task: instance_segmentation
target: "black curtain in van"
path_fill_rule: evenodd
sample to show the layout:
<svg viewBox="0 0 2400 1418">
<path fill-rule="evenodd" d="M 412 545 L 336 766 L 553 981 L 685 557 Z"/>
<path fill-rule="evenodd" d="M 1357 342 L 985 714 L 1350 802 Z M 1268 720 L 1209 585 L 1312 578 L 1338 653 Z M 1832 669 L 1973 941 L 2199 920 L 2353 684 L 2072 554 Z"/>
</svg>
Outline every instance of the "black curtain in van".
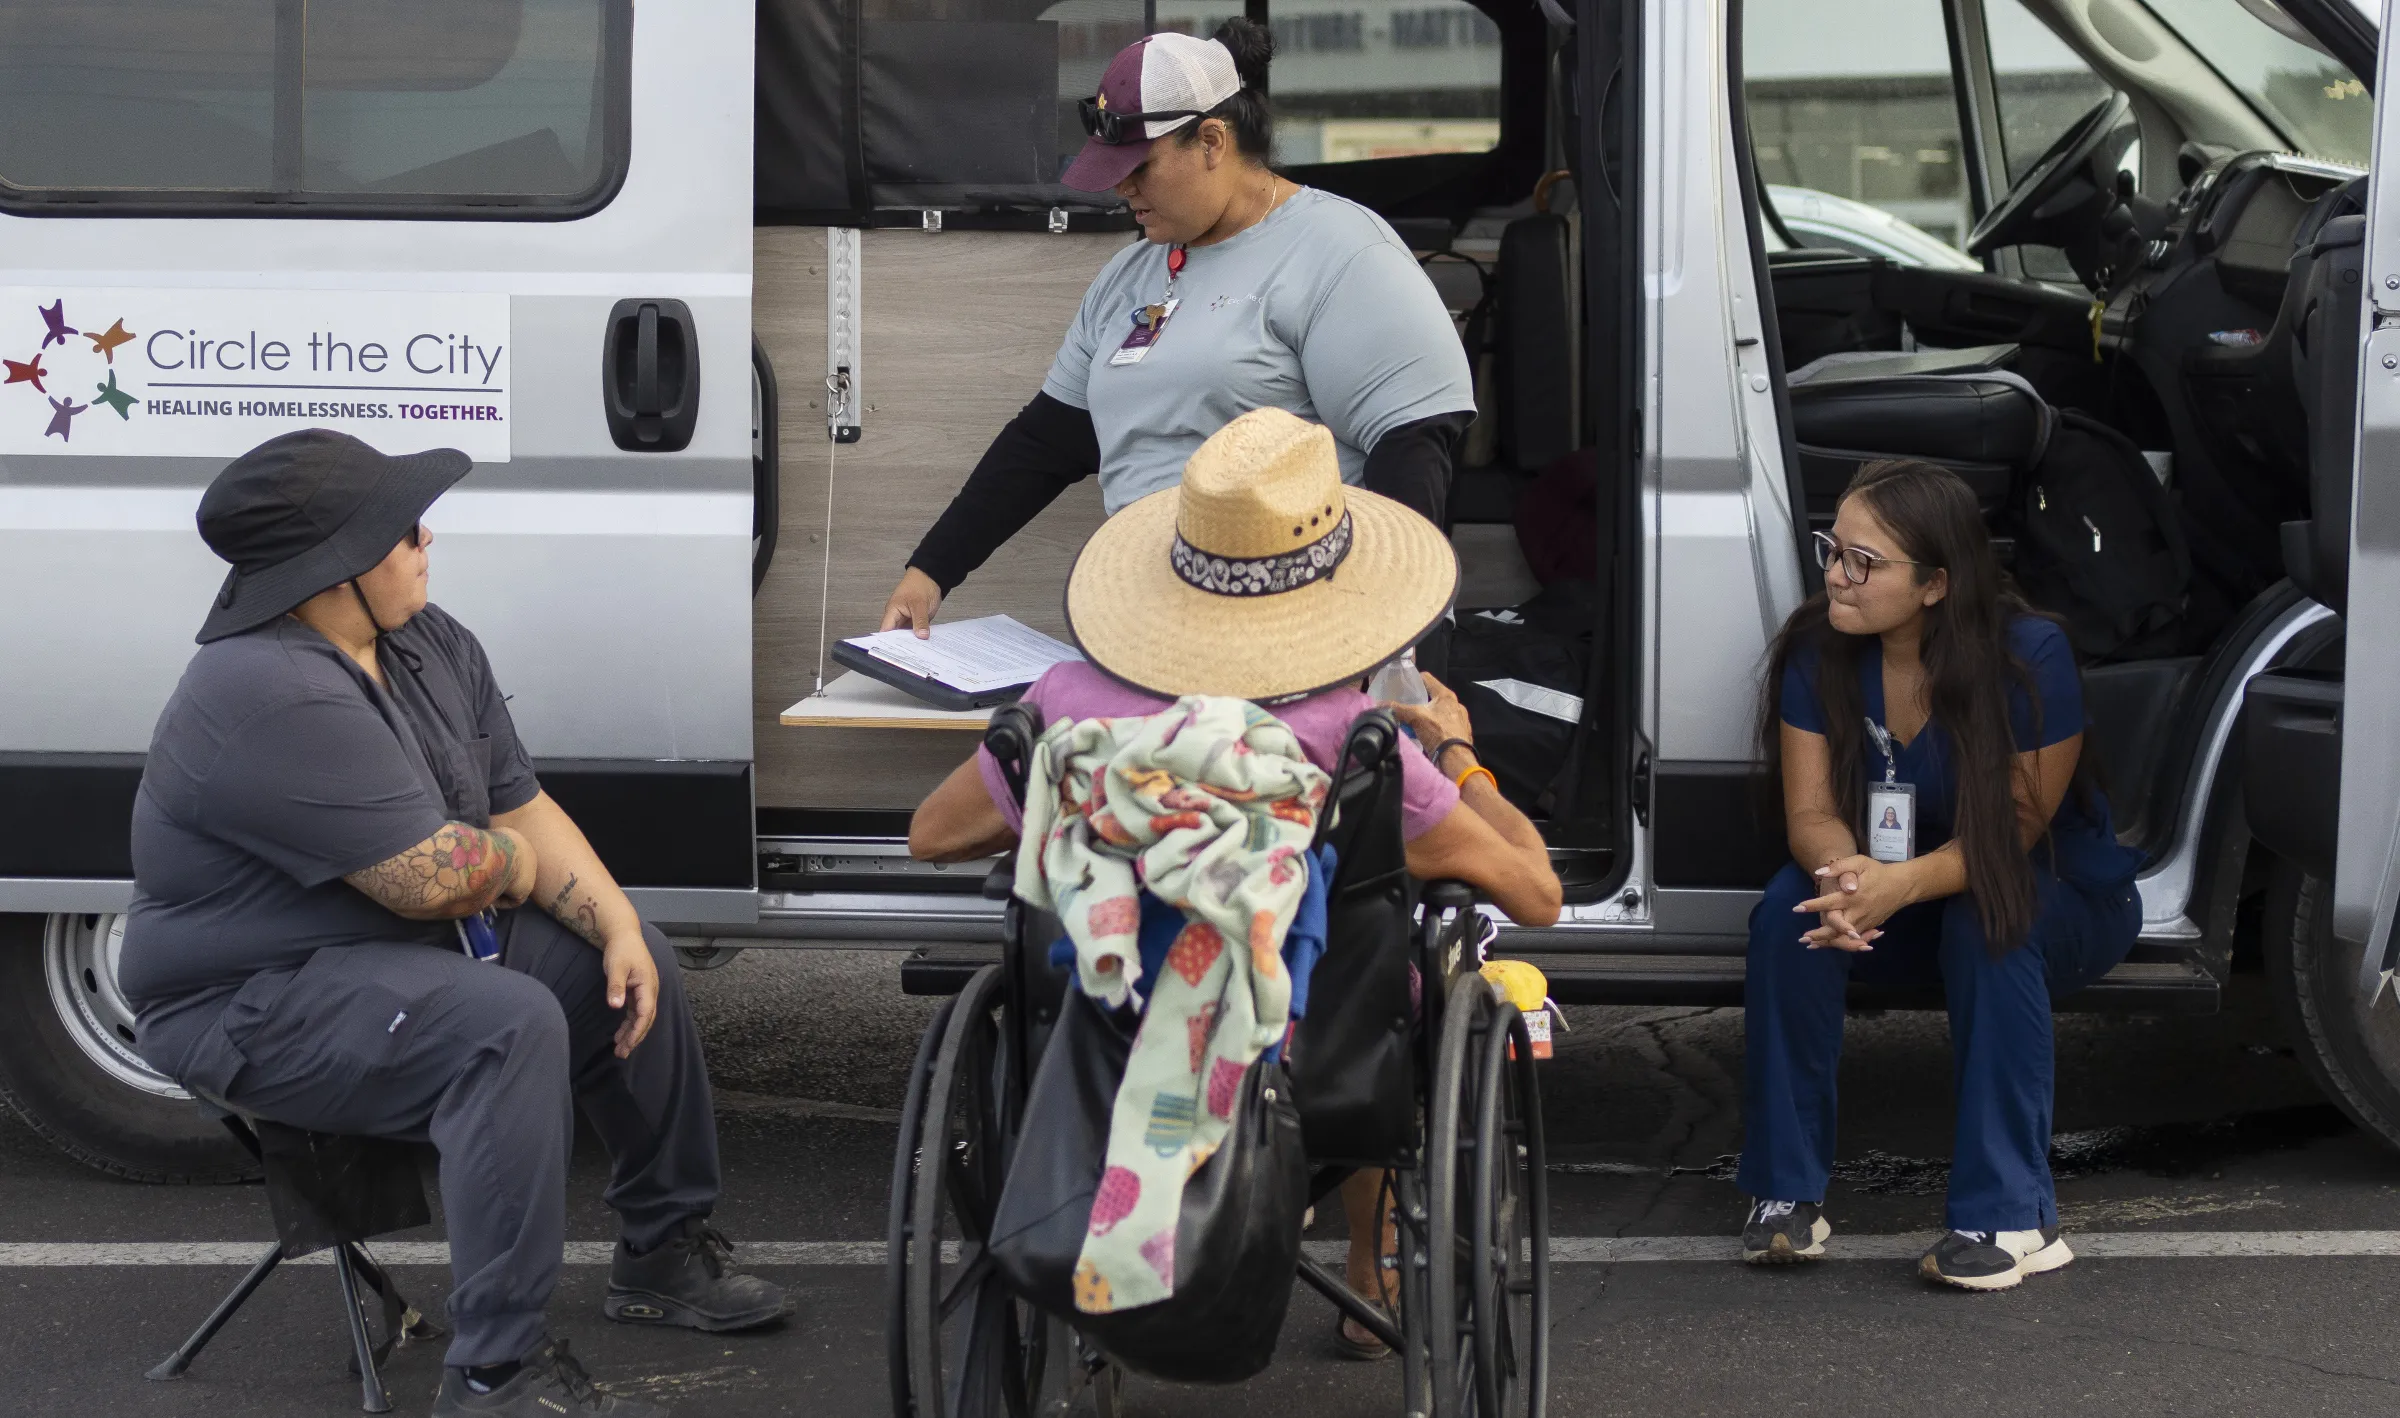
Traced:
<svg viewBox="0 0 2400 1418">
<path fill-rule="evenodd" d="M 797 224 L 851 224 L 866 205 L 864 186 L 857 171 L 855 0 L 757 0 L 754 165 L 754 203 L 760 219 Z"/>
<path fill-rule="evenodd" d="M 755 201 L 761 223 L 881 225 L 917 220 L 917 210 L 932 207 L 954 213 L 1074 211 L 1079 219 L 1118 209 L 1112 196 L 1075 192 L 1055 180 L 1083 138 L 1073 110 L 1116 48 L 1145 32 L 1142 0 L 1074 0 L 1071 21 L 1041 18 L 1060 8 L 1056 0 L 758 0 Z"/>
</svg>

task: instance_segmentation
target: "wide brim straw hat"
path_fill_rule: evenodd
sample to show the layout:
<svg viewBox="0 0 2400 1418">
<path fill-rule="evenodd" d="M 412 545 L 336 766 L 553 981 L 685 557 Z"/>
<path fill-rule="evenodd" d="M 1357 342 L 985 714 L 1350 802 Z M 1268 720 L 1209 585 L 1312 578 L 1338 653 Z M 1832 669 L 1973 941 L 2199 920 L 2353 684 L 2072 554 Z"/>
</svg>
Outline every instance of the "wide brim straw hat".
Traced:
<svg viewBox="0 0 2400 1418">
<path fill-rule="evenodd" d="M 1193 693 L 1280 701 L 1357 681 L 1422 638 L 1451 609 L 1458 583 L 1457 557 L 1441 531 L 1416 511 L 1385 497 L 1343 484 L 1333 437 L 1327 429 L 1272 407 L 1243 414 L 1206 440 L 1187 462 L 1181 485 L 1141 498 L 1109 519 L 1087 542 L 1069 578 L 1065 609 L 1071 631 L 1087 657 L 1105 673 L 1133 687 L 1173 698 Z"/>
</svg>

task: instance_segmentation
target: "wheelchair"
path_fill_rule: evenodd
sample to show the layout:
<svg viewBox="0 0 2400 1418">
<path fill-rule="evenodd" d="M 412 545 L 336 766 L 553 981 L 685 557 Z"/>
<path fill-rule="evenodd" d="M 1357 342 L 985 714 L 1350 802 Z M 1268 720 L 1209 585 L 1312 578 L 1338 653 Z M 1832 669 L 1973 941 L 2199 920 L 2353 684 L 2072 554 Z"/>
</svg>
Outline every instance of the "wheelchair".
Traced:
<svg viewBox="0 0 2400 1418">
<path fill-rule="evenodd" d="M 1533 1050 L 1524 1018 L 1478 972 L 1473 892 L 1461 882 L 1416 883 L 1407 875 L 1401 835 L 1399 729 L 1381 709 L 1352 725 L 1317 836 L 1339 854 L 1328 902 L 1327 942 L 1287 1056 L 1310 1172 L 1310 1202 L 1320 1206 L 1359 1167 L 1385 1169 L 1379 1211 L 1398 1232 L 1396 1322 L 1351 1293 L 1338 1270 L 1303 1252 L 1296 1277 L 1397 1353 L 1405 1412 L 1413 1417 L 1542 1418 L 1546 1405 L 1549 1302 L 1546 1155 Z M 1013 899 L 1013 853 L 985 881 L 985 895 L 1007 901 L 1001 961 L 980 968 L 928 1026 L 912 1066 L 893 1165 L 886 1257 L 888 1370 L 896 1418 L 1113 1418 L 1123 1410 L 1123 1370 L 1072 1322 L 1039 1311 L 1009 1291 L 983 1247 L 1016 1148 L 1041 1142 L 1018 1135 L 1027 1089 L 1070 980 L 1046 960 L 1059 923 Z M 1015 704 L 996 713 L 984 739 L 1020 802 L 1040 721 Z"/>
</svg>

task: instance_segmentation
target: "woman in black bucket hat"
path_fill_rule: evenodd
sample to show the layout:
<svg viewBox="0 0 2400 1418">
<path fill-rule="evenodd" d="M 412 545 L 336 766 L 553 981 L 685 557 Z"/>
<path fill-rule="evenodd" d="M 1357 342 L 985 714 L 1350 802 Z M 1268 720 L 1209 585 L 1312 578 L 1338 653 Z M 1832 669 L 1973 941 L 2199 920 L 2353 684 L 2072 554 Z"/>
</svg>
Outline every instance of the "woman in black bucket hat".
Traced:
<svg viewBox="0 0 2400 1418">
<path fill-rule="evenodd" d="M 561 1267 L 567 1157 L 578 1103 L 614 1159 L 607 1199 L 622 1221 L 604 1313 L 618 1321 L 727 1331 L 769 1323 L 786 1313 L 781 1288 L 728 1269 L 729 1244 L 706 1222 L 720 1191 L 717 1145 L 704 1059 L 664 936 L 641 920 L 574 822 L 541 788 L 480 643 L 426 596 L 431 536 L 420 520 L 472 464 L 454 449 L 393 456 L 321 428 L 280 436 L 233 461 L 202 496 L 197 522 L 205 542 L 233 566 L 197 637 L 201 645 L 159 719 L 134 810 L 134 895 L 119 968 L 143 1058 L 201 1098 L 312 1131 L 430 1140 L 438 1151 L 453 1273 L 451 1342 L 435 1415 L 658 1414 L 658 1408 L 601 1393 L 545 1327 L 544 1309 Z M 659 822 L 650 837 L 672 849 L 678 824 Z"/>
<path fill-rule="evenodd" d="M 233 565 L 196 639 L 204 645 L 266 623 L 330 587 L 353 583 L 389 558 L 398 542 L 415 533 L 427 508 L 473 468 L 470 458 L 455 449 L 435 449 L 399 457 L 382 454 L 358 439 L 324 428 L 278 436 L 234 460 L 204 492 L 197 515 L 200 536 L 216 554 Z"/>
</svg>

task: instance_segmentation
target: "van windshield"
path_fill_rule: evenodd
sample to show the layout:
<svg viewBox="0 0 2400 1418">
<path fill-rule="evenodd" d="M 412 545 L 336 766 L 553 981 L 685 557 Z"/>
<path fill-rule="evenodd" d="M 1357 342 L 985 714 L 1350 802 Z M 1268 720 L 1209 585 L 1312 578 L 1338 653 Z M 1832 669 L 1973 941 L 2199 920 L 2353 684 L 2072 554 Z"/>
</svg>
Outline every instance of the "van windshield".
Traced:
<svg viewBox="0 0 2400 1418">
<path fill-rule="evenodd" d="M 2145 0 L 2148 8 L 2181 37 L 2301 154 L 2363 168 L 2368 164 L 2372 138 L 2372 102 L 2362 82 L 2343 65 L 2300 38 L 2306 33 L 2271 0 Z"/>
</svg>

